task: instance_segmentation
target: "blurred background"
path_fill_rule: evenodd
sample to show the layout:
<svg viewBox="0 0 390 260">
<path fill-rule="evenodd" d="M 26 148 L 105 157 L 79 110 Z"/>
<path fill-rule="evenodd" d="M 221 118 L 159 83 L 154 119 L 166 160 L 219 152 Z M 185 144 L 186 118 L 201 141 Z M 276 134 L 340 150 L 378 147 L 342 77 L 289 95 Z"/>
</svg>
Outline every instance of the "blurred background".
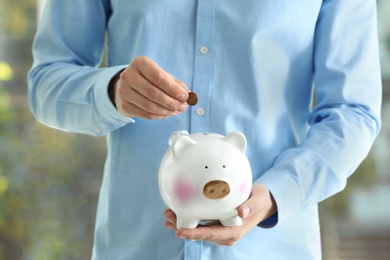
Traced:
<svg viewBox="0 0 390 260">
<path fill-rule="evenodd" d="M 26 75 L 32 63 L 31 46 L 44 0 L 0 0 L 0 260 L 90 259 L 93 240 L 93 231 L 97 200 L 106 152 L 105 139 L 64 133 L 42 126 L 34 120 L 28 108 L 26 94 Z M 378 0 L 378 20 L 383 82 L 383 106 L 382 110 L 383 128 L 370 154 L 351 178 L 346 189 L 320 205 L 322 235 L 323 239 L 323 256 L 325 260 L 350 259 L 390 259 L 390 93 L 390 0 Z"/>
</svg>

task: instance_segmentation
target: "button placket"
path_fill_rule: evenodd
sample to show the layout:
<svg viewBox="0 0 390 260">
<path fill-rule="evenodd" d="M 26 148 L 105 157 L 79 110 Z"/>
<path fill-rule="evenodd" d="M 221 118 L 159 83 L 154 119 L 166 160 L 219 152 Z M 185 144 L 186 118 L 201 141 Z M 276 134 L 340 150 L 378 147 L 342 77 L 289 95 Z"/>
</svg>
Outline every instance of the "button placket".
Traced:
<svg viewBox="0 0 390 260">
<path fill-rule="evenodd" d="M 192 91 L 196 93 L 199 97 L 199 101 L 196 107 L 192 107 L 192 112 L 194 116 L 191 117 L 191 123 L 190 128 L 191 132 L 205 132 L 209 131 L 210 93 L 212 86 L 212 80 L 213 46 L 214 21 L 216 0 L 199 0 L 198 2 L 196 26 L 196 33 L 194 69 L 194 74 L 192 87 Z"/>
</svg>

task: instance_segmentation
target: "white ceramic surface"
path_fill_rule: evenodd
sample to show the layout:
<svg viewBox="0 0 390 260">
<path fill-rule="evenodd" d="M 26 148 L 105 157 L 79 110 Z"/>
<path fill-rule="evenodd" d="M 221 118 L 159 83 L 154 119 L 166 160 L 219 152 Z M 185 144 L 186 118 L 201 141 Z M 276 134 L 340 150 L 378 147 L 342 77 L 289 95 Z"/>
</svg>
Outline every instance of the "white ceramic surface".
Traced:
<svg viewBox="0 0 390 260">
<path fill-rule="evenodd" d="M 195 228 L 202 220 L 219 220 L 224 226 L 237 226 L 242 224 L 242 220 L 237 214 L 237 209 L 250 195 L 252 184 L 252 175 L 250 165 L 245 153 L 247 142 L 245 136 L 239 132 L 232 132 L 225 136 L 212 133 L 201 133 L 189 134 L 185 131 L 174 132 L 168 141 L 170 145 L 161 162 L 159 173 L 159 186 L 162 198 L 168 207 L 177 214 L 177 228 Z"/>
</svg>

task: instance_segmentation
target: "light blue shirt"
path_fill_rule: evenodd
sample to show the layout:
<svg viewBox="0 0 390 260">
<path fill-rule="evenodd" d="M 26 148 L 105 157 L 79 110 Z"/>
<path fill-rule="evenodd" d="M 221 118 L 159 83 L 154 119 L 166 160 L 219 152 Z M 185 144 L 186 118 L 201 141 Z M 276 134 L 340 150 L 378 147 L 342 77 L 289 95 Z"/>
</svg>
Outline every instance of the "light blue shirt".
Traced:
<svg viewBox="0 0 390 260">
<path fill-rule="evenodd" d="M 93 259 L 213 259 L 321 259 L 321 249 L 317 203 L 342 190 L 348 178 L 367 154 L 380 128 L 381 84 L 376 26 L 376 1 L 372 0 L 267 0 L 231 0 L 165 1 L 147 0 L 88 0 L 60 1 L 48 0 L 33 47 L 34 63 L 29 75 L 29 100 L 32 112 L 39 121 L 49 126 L 67 131 L 92 135 L 107 135 L 108 154 L 105 166 L 97 213 Z M 248 141 L 247 153 L 252 169 L 254 182 L 266 185 L 272 193 L 277 204 L 278 213 L 252 230 L 231 248 L 203 241 L 188 241 L 176 238 L 173 231 L 164 227 L 163 211 L 166 207 L 159 194 L 157 177 L 160 161 L 166 149 L 169 136 L 176 130 L 186 130 L 191 133 L 208 132 L 223 134 L 236 130 L 244 133 Z M 199 103 L 180 115 L 161 120 L 130 119 L 121 115 L 111 103 L 107 94 L 107 86 L 111 78 L 139 55 L 145 55 L 156 61 L 162 68 L 182 81 L 199 96 Z M 109 68 L 99 68 L 106 36 Z"/>
</svg>

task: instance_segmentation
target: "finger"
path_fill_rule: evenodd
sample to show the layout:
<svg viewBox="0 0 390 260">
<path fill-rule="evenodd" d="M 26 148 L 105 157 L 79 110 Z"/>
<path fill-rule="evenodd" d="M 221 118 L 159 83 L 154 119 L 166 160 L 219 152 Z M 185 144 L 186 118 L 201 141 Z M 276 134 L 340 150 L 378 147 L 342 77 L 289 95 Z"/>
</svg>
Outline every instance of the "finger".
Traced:
<svg viewBox="0 0 390 260">
<path fill-rule="evenodd" d="M 176 225 L 171 223 L 172 222 L 166 221 L 165 220 L 164 225 L 165 227 L 171 229 L 175 231 L 177 231 L 177 229 Z"/>
<path fill-rule="evenodd" d="M 169 74 L 172 78 L 172 79 L 178 83 L 183 89 L 186 93 L 190 92 L 190 91 L 187 86 L 184 82 L 174 77 L 173 75 Z"/>
<path fill-rule="evenodd" d="M 167 221 L 175 225 L 176 225 L 176 215 L 173 211 L 169 210 L 165 213 L 164 211 L 164 215 L 166 219 L 166 221 Z"/>
<path fill-rule="evenodd" d="M 199 226 L 196 228 L 192 229 L 188 229 L 184 228 L 177 231 L 176 235 L 179 237 L 184 237 L 188 239 L 213 241 L 213 242 L 226 239 L 225 232 L 230 227 L 225 227 L 220 224 L 215 224 L 217 225 L 205 226 Z"/>
<path fill-rule="evenodd" d="M 238 209 L 238 215 L 243 219 L 247 219 L 253 216 L 256 216 L 256 221 L 262 221 L 276 212 L 276 207 L 272 195 L 269 191 L 264 185 L 260 184 L 253 185 L 251 194 L 248 200 L 243 203 Z"/>
<path fill-rule="evenodd" d="M 119 111 L 127 116 L 132 117 L 140 117 L 148 119 L 157 119 L 179 114 L 187 109 L 188 105 L 184 103 L 177 101 L 173 101 L 178 104 L 174 104 L 172 108 L 167 108 L 157 103 L 152 101 L 144 96 L 144 94 L 139 93 L 136 88 L 132 87 L 132 85 L 138 86 L 138 89 L 143 89 L 142 85 L 133 79 L 127 81 L 126 78 L 120 82 L 120 86 L 117 91 L 116 100 L 116 106 Z"/>
<path fill-rule="evenodd" d="M 160 114 L 155 114 L 145 111 L 145 110 L 138 107 L 133 104 L 126 102 L 122 102 L 117 105 L 117 109 L 123 114 L 131 118 L 142 118 L 152 120 L 165 118 L 171 115 L 172 114 L 164 114 L 158 113 Z"/>
<path fill-rule="evenodd" d="M 145 110 L 154 114 L 158 114 L 158 109 L 159 111 L 161 107 L 165 109 L 160 112 L 165 116 L 170 109 L 170 113 L 175 113 L 176 111 L 183 112 L 186 108 L 185 103 L 171 97 L 164 92 L 159 88 L 150 83 L 144 76 L 139 73 L 135 68 L 131 67 L 126 71 L 122 73 L 120 82 L 121 86 L 119 90 L 120 95 L 135 105 Z"/>
<path fill-rule="evenodd" d="M 207 240 L 222 245 L 229 246 L 233 245 L 252 229 L 260 222 L 269 216 L 276 212 L 276 207 L 271 194 L 265 186 L 260 184 L 255 184 L 252 188 L 252 193 L 248 200 L 241 205 L 238 209 L 238 213 L 241 218 L 244 218 L 242 225 L 240 226 L 229 227 L 220 225 L 215 225 L 198 227 L 194 229 L 181 229 L 176 232 L 176 237 L 194 240 Z"/>
<path fill-rule="evenodd" d="M 174 230 L 177 231 L 176 222 L 176 215 L 172 210 L 168 209 L 166 209 L 163 213 L 166 219 L 164 223 L 165 228 L 166 227 Z"/>
<path fill-rule="evenodd" d="M 163 106 L 150 100 L 140 93 L 134 89 L 130 89 L 127 94 L 126 100 L 124 100 L 125 104 L 121 104 L 124 105 L 127 103 L 125 102 L 129 103 L 129 107 L 130 106 L 132 105 L 138 108 L 143 111 L 143 114 L 148 114 L 163 117 L 167 117 L 173 115 L 175 115 L 186 110 L 188 106 L 186 103 L 179 103 L 179 106 L 174 108 L 175 109 L 170 109 Z"/>
<path fill-rule="evenodd" d="M 140 57 L 134 60 L 136 67 L 141 74 L 153 85 L 157 87 L 165 93 L 171 97 L 180 101 L 185 102 L 188 98 L 188 93 L 183 86 L 183 83 L 179 83 L 175 80 L 173 76 L 166 72 L 154 61 L 147 57 Z"/>
<path fill-rule="evenodd" d="M 175 78 L 172 76 L 173 78 L 183 89 L 184 90 L 187 92 L 191 91 L 189 90 L 184 82 Z"/>
<path fill-rule="evenodd" d="M 204 240 L 216 243 L 220 245 L 230 246 L 234 244 L 242 237 L 242 233 L 240 228 L 234 227 L 226 227 L 219 224 L 217 225 L 207 226 L 203 226 L 192 229 L 181 229 L 176 232 L 176 236 L 180 238 L 191 240 Z"/>
<path fill-rule="evenodd" d="M 126 116 L 133 118 L 137 118 L 156 119 L 164 118 L 174 113 L 172 111 L 168 111 L 167 109 L 159 107 L 155 104 L 148 104 L 152 102 L 147 102 L 145 97 L 144 97 L 129 87 L 123 86 L 123 82 L 121 82 L 122 85 L 117 89 L 117 93 L 115 99 L 116 106 L 119 112 Z M 142 107 L 142 104 L 146 104 L 152 108 L 148 110 Z"/>
<path fill-rule="evenodd" d="M 171 209 L 168 208 L 164 210 L 163 214 L 164 216 L 168 213 L 173 212 Z"/>
</svg>

